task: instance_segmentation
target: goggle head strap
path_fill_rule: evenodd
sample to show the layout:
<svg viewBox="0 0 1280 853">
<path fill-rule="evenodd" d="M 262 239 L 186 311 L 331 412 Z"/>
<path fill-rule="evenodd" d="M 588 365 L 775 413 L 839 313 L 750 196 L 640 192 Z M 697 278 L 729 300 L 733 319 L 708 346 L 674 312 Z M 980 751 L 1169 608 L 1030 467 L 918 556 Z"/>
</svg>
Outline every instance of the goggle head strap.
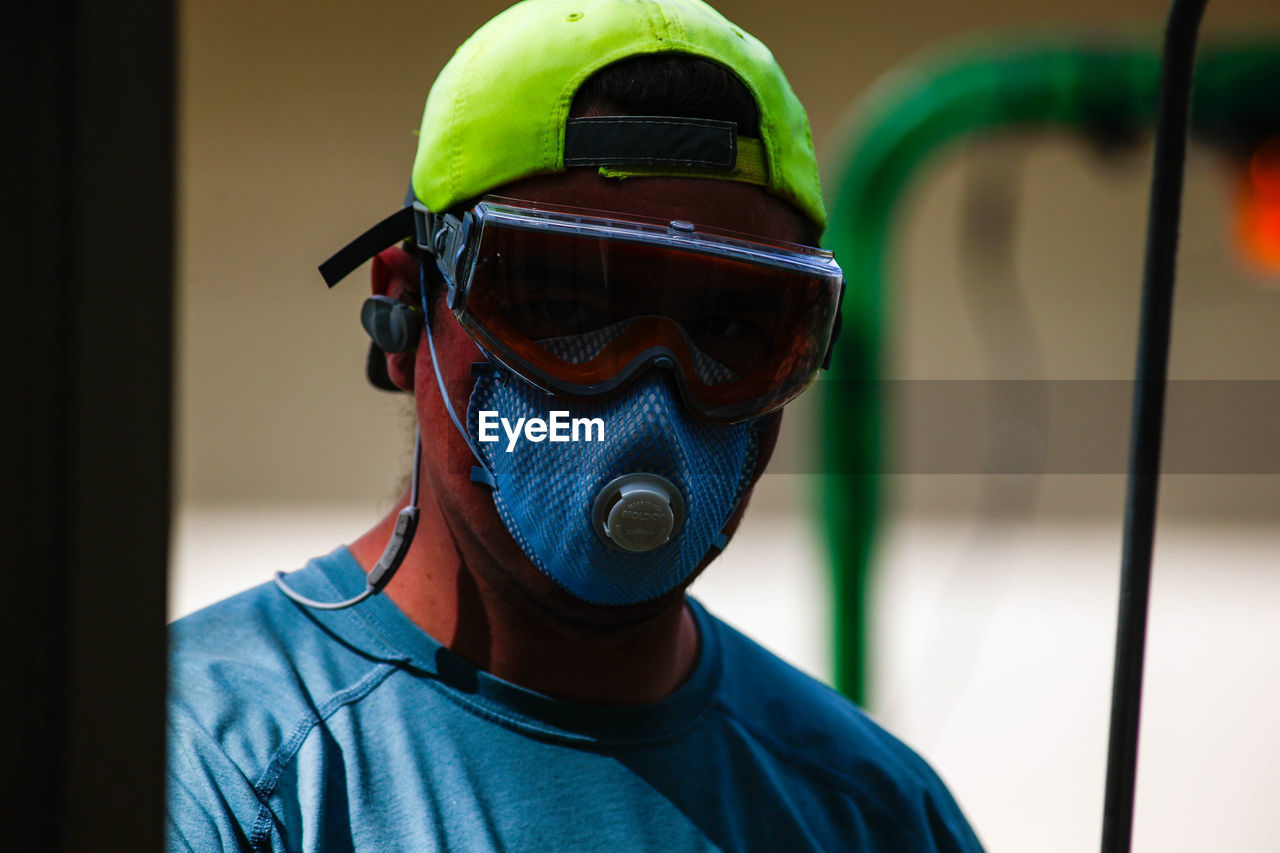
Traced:
<svg viewBox="0 0 1280 853">
<path fill-rule="evenodd" d="M 327 286 L 331 288 L 368 260 L 390 246 L 414 236 L 413 209 L 406 206 L 385 218 L 363 233 L 321 264 L 318 269 Z M 366 376 L 370 383 L 380 390 L 395 392 L 402 390 L 393 383 L 388 375 L 382 351 L 375 342 L 371 342 L 366 358 Z"/>
<path fill-rule="evenodd" d="M 474 219 L 469 212 L 460 218 L 450 213 L 435 213 L 429 210 L 420 202 L 414 201 L 412 208 L 416 243 L 418 248 L 433 256 L 447 286 L 446 302 L 451 311 L 457 308 L 461 298 L 458 282 L 463 280 L 462 272 Z"/>
<path fill-rule="evenodd" d="M 318 267 L 321 274 L 328 287 L 332 288 L 362 264 L 390 246 L 414 236 L 413 208 L 404 207 L 380 221 L 342 248 Z"/>
</svg>

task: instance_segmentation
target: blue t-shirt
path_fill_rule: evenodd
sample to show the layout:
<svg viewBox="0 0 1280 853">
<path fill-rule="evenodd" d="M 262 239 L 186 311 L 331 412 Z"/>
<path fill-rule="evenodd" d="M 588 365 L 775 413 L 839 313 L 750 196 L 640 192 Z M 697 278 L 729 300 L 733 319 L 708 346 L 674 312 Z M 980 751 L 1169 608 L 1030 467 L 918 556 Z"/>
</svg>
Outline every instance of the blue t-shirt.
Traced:
<svg viewBox="0 0 1280 853">
<path fill-rule="evenodd" d="M 923 761 L 839 694 L 787 665 L 691 602 L 700 635 L 699 661 L 691 677 L 669 697 L 650 705 L 621 707 L 567 703 L 512 685 L 470 666 L 414 625 L 387 597 L 378 595 L 349 610 L 325 612 L 300 608 L 268 583 L 187 617 L 172 625 L 169 724 L 168 842 L 169 850 L 372 851 L 782 851 L 978 851 L 981 847 L 941 781 Z M 365 576 L 347 548 L 340 548 L 291 576 L 290 583 L 311 597 L 334 600 L 360 592 Z"/>
</svg>

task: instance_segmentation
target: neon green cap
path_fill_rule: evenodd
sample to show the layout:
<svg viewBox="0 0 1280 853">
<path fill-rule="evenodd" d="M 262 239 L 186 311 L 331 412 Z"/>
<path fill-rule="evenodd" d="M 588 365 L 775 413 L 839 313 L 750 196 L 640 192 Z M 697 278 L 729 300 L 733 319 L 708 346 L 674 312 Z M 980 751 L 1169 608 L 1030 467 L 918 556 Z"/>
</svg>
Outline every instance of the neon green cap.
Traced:
<svg viewBox="0 0 1280 853">
<path fill-rule="evenodd" d="M 607 169 L 605 175 L 677 174 L 754 181 L 796 206 L 820 227 L 826 224 L 816 160 L 807 115 L 768 48 L 700 0 L 524 0 L 494 17 L 459 47 L 434 83 L 427 98 L 412 175 L 414 195 L 432 211 L 441 211 L 520 178 L 564 171 L 566 128 L 574 95 L 584 81 L 600 68 L 631 56 L 664 52 L 686 53 L 716 61 L 735 73 L 755 98 L 760 117 L 759 147 L 742 138 L 736 167 L 723 173 L 694 169 L 681 170 Z"/>
</svg>

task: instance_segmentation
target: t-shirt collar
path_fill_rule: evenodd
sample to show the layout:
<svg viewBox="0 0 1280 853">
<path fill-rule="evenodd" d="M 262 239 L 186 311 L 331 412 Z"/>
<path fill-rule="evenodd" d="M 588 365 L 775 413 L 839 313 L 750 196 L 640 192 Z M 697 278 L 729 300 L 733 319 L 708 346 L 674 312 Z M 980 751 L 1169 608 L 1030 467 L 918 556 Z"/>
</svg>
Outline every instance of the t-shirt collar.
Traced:
<svg viewBox="0 0 1280 853">
<path fill-rule="evenodd" d="M 373 657 L 398 663 L 430 680 L 471 711 L 505 725 L 518 727 L 545 738 L 593 743 L 646 741 L 673 737 L 692 724 L 712 703 L 722 672 L 721 647 L 716 624 L 696 601 L 688 599 L 699 633 L 698 659 L 692 674 L 672 694 L 654 703 L 634 706 L 596 705 L 564 701 L 506 682 L 472 666 L 417 626 L 386 595 L 376 595 L 349 609 L 334 611 L 308 611 L 311 618 L 344 642 Z M 289 583 L 307 596 L 335 600 L 356 595 L 364 589 L 364 571 L 344 545 L 289 577 Z"/>
</svg>

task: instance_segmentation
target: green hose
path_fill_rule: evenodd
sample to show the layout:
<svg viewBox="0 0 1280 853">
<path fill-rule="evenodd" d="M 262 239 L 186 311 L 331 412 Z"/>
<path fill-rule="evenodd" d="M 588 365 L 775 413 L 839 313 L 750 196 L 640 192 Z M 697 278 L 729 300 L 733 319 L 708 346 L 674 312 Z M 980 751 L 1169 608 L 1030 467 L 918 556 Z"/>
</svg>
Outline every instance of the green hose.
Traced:
<svg viewBox="0 0 1280 853">
<path fill-rule="evenodd" d="M 846 279 L 842 331 L 824 387 L 820 439 L 825 474 L 821 479 L 821 518 L 833 563 L 834 669 L 836 686 L 860 704 L 866 702 L 868 579 L 881 499 L 882 448 L 882 342 L 891 226 L 899 197 L 926 159 L 953 143 L 993 130 L 1045 128 L 1084 134 L 1105 143 L 1134 139 L 1153 124 L 1160 63 L 1155 47 L 1135 48 L 1134 43 L 1066 42 L 1061 40 L 1014 44 L 991 42 L 951 52 L 886 75 L 854 109 L 856 119 L 844 145 L 824 242 L 842 264 Z M 1280 39 L 1201 49 L 1192 108 L 1192 133 L 1235 152 L 1280 132 Z"/>
</svg>

